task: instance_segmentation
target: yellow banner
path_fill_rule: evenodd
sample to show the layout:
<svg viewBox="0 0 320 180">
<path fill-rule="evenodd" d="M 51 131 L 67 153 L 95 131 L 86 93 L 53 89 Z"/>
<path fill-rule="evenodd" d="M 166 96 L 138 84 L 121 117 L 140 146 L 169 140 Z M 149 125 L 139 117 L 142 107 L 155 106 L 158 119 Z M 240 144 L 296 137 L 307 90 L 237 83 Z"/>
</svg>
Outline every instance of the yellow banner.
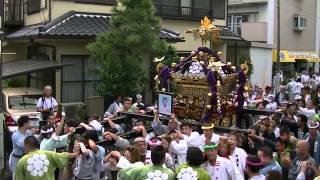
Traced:
<svg viewBox="0 0 320 180">
<path fill-rule="evenodd" d="M 320 62 L 320 60 L 319 56 L 316 52 L 304 51 L 289 51 L 281 50 L 280 53 L 280 62 L 296 62 L 294 61 L 298 59 L 301 60 L 305 60 L 308 62 Z M 277 56 L 277 51 L 275 50 L 273 50 L 273 62 L 276 62 Z"/>
</svg>

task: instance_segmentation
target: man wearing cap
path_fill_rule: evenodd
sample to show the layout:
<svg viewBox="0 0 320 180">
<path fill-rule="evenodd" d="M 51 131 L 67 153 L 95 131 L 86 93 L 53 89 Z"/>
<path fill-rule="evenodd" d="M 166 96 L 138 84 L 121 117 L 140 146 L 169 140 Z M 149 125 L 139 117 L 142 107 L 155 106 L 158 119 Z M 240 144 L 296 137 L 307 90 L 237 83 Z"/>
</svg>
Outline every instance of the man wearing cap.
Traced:
<svg viewBox="0 0 320 180">
<path fill-rule="evenodd" d="M 315 159 L 317 166 L 320 162 L 320 155 L 319 151 L 320 145 L 320 134 L 318 133 L 319 123 L 320 122 L 310 121 L 309 125 L 308 123 L 309 133 L 307 135 L 305 140 L 307 140 L 309 142 L 310 146 L 310 155 Z"/>
<path fill-rule="evenodd" d="M 134 147 L 138 149 L 140 153 L 141 157 L 141 159 L 145 162 L 143 162 L 145 165 L 152 164 L 151 157 L 151 151 L 149 150 L 147 150 L 147 144 L 144 138 L 143 137 L 139 137 L 135 139 L 134 139 L 133 143 Z M 172 158 L 168 153 L 167 152 L 165 156 L 165 160 L 164 164 L 167 168 L 174 169 L 174 166 Z"/>
<path fill-rule="evenodd" d="M 207 171 L 212 180 L 220 180 L 218 179 L 225 180 L 242 180 L 244 179 L 240 173 L 237 169 L 232 163 L 231 161 L 225 158 L 220 157 L 218 154 L 218 144 L 214 144 L 204 145 L 203 149 L 208 160 L 206 162 L 201 165 L 201 167 Z"/>
<path fill-rule="evenodd" d="M 280 106 L 281 106 L 284 101 L 289 101 L 289 96 L 285 91 L 285 87 L 284 85 L 280 85 L 280 91 L 276 94 L 275 99 L 275 100 L 279 107 Z"/>
<path fill-rule="evenodd" d="M 226 140 L 227 138 L 228 137 L 221 136 L 217 134 L 214 133 L 214 124 L 208 124 L 204 125 L 200 128 L 203 130 L 203 134 L 201 136 L 202 143 L 202 147 L 207 144 L 217 143 L 222 140 Z"/>
</svg>

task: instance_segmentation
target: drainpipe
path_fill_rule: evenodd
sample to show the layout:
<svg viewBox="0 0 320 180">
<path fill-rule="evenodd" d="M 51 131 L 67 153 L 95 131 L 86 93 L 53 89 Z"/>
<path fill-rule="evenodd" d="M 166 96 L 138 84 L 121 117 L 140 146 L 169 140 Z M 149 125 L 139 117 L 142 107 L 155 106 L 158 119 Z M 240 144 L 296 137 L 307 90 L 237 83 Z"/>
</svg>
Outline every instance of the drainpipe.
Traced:
<svg viewBox="0 0 320 180">
<path fill-rule="evenodd" d="M 50 23 L 52 19 L 52 0 L 49 0 L 48 5 L 48 19 Z"/>
</svg>

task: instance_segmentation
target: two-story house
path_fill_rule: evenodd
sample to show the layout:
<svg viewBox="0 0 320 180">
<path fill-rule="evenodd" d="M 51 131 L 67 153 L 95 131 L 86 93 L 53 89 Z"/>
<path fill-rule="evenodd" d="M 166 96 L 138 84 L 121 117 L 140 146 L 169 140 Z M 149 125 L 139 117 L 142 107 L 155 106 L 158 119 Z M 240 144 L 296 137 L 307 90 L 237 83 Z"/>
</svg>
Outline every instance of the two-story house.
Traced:
<svg viewBox="0 0 320 180">
<path fill-rule="evenodd" d="M 95 37 L 100 33 L 108 31 L 110 27 L 109 21 L 110 21 L 112 6 L 117 4 L 116 0 L 28 0 L 25 2 L 22 0 L 5 0 L 4 9 L 4 27 L 7 34 L 4 44 L 3 50 L 6 52 L 16 52 L 16 55 L 4 56 L 4 60 L 13 68 L 20 70 L 15 73 L 11 71 L 3 75 L 8 78 L 18 74 L 23 74 L 20 78 L 25 79 L 26 85 L 34 87 L 41 87 L 45 84 L 53 84 L 56 90 L 55 94 L 58 100 L 62 102 L 73 102 L 80 101 L 85 102 L 87 97 L 96 95 L 95 87 L 98 77 L 88 72 L 90 67 L 96 66 L 89 59 L 89 54 L 86 48 L 87 44 L 94 41 Z M 202 45 L 200 40 L 194 40 L 193 35 L 179 35 L 186 30 L 200 25 L 200 20 L 205 16 L 215 20 L 214 23 L 220 26 L 226 26 L 227 12 L 227 0 L 155 0 L 156 14 L 162 17 L 162 30 L 159 35 L 159 37 L 166 40 L 174 45 L 181 54 L 188 52 Z M 232 46 L 236 43 L 240 44 L 244 42 L 240 37 L 235 35 L 223 27 L 221 33 L 222 37 L 226 41 L 218 48 L 227 55 L 228 45 Z M 27 67 L 29 69 L 21 71 Z M 44 71 L 39 72 L 39 69 Z"/>
<path fill-rule="evenodd" d="M 252 83 L 257 83 L 262 86 L 267 85 L 271 85 L 272 75 L 271 73 L 275 66 L 276 58 L 277 32 L 277 0 L 229 0 L 229 5 L 228 26 L 234 33 L 251 42 L 250 54 L 255 70 L 252 79 Z M 280 46 L 281 50 L 280 55 L 281 69 L 289 74 L 291 72 L 306 70 L 314 70 L 315 62 L 319 62 L 319 55 L 314 51 L 317 51 L 315 47 L 316 31 L 316 23 L 317 5 L 317 0 L 302 1 L 300 0 L 280 0 Z M 267 72 L 262 75 L 261 72 Z"/>
</svg>

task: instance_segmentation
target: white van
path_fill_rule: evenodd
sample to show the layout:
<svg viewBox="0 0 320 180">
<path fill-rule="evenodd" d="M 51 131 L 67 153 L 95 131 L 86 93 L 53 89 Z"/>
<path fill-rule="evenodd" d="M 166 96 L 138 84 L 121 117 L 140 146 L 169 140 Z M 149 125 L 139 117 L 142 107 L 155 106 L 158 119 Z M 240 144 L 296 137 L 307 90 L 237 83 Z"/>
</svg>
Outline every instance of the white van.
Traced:
<svg viewBox="0 0 320 180">
<path fill-rule="evenodd" d="M 42 96 L 43 93 L 42 90 L 34 88 L 20 87 L 22 88 L 7 88 L 2 90 L 3 98 L 3 109 L 5 116 L 5 124 L 10 132 L 14 132 L 18 128 L 17 123 L 17 119 L 18 121 L 19 117 L 25 115 L 29 117 L 30 119 L 31 126 L 39 128 L 39 123 L 42 119 L 41 113 L 36 111 L 36 107 L 38 99 Z"/>
</svg>

